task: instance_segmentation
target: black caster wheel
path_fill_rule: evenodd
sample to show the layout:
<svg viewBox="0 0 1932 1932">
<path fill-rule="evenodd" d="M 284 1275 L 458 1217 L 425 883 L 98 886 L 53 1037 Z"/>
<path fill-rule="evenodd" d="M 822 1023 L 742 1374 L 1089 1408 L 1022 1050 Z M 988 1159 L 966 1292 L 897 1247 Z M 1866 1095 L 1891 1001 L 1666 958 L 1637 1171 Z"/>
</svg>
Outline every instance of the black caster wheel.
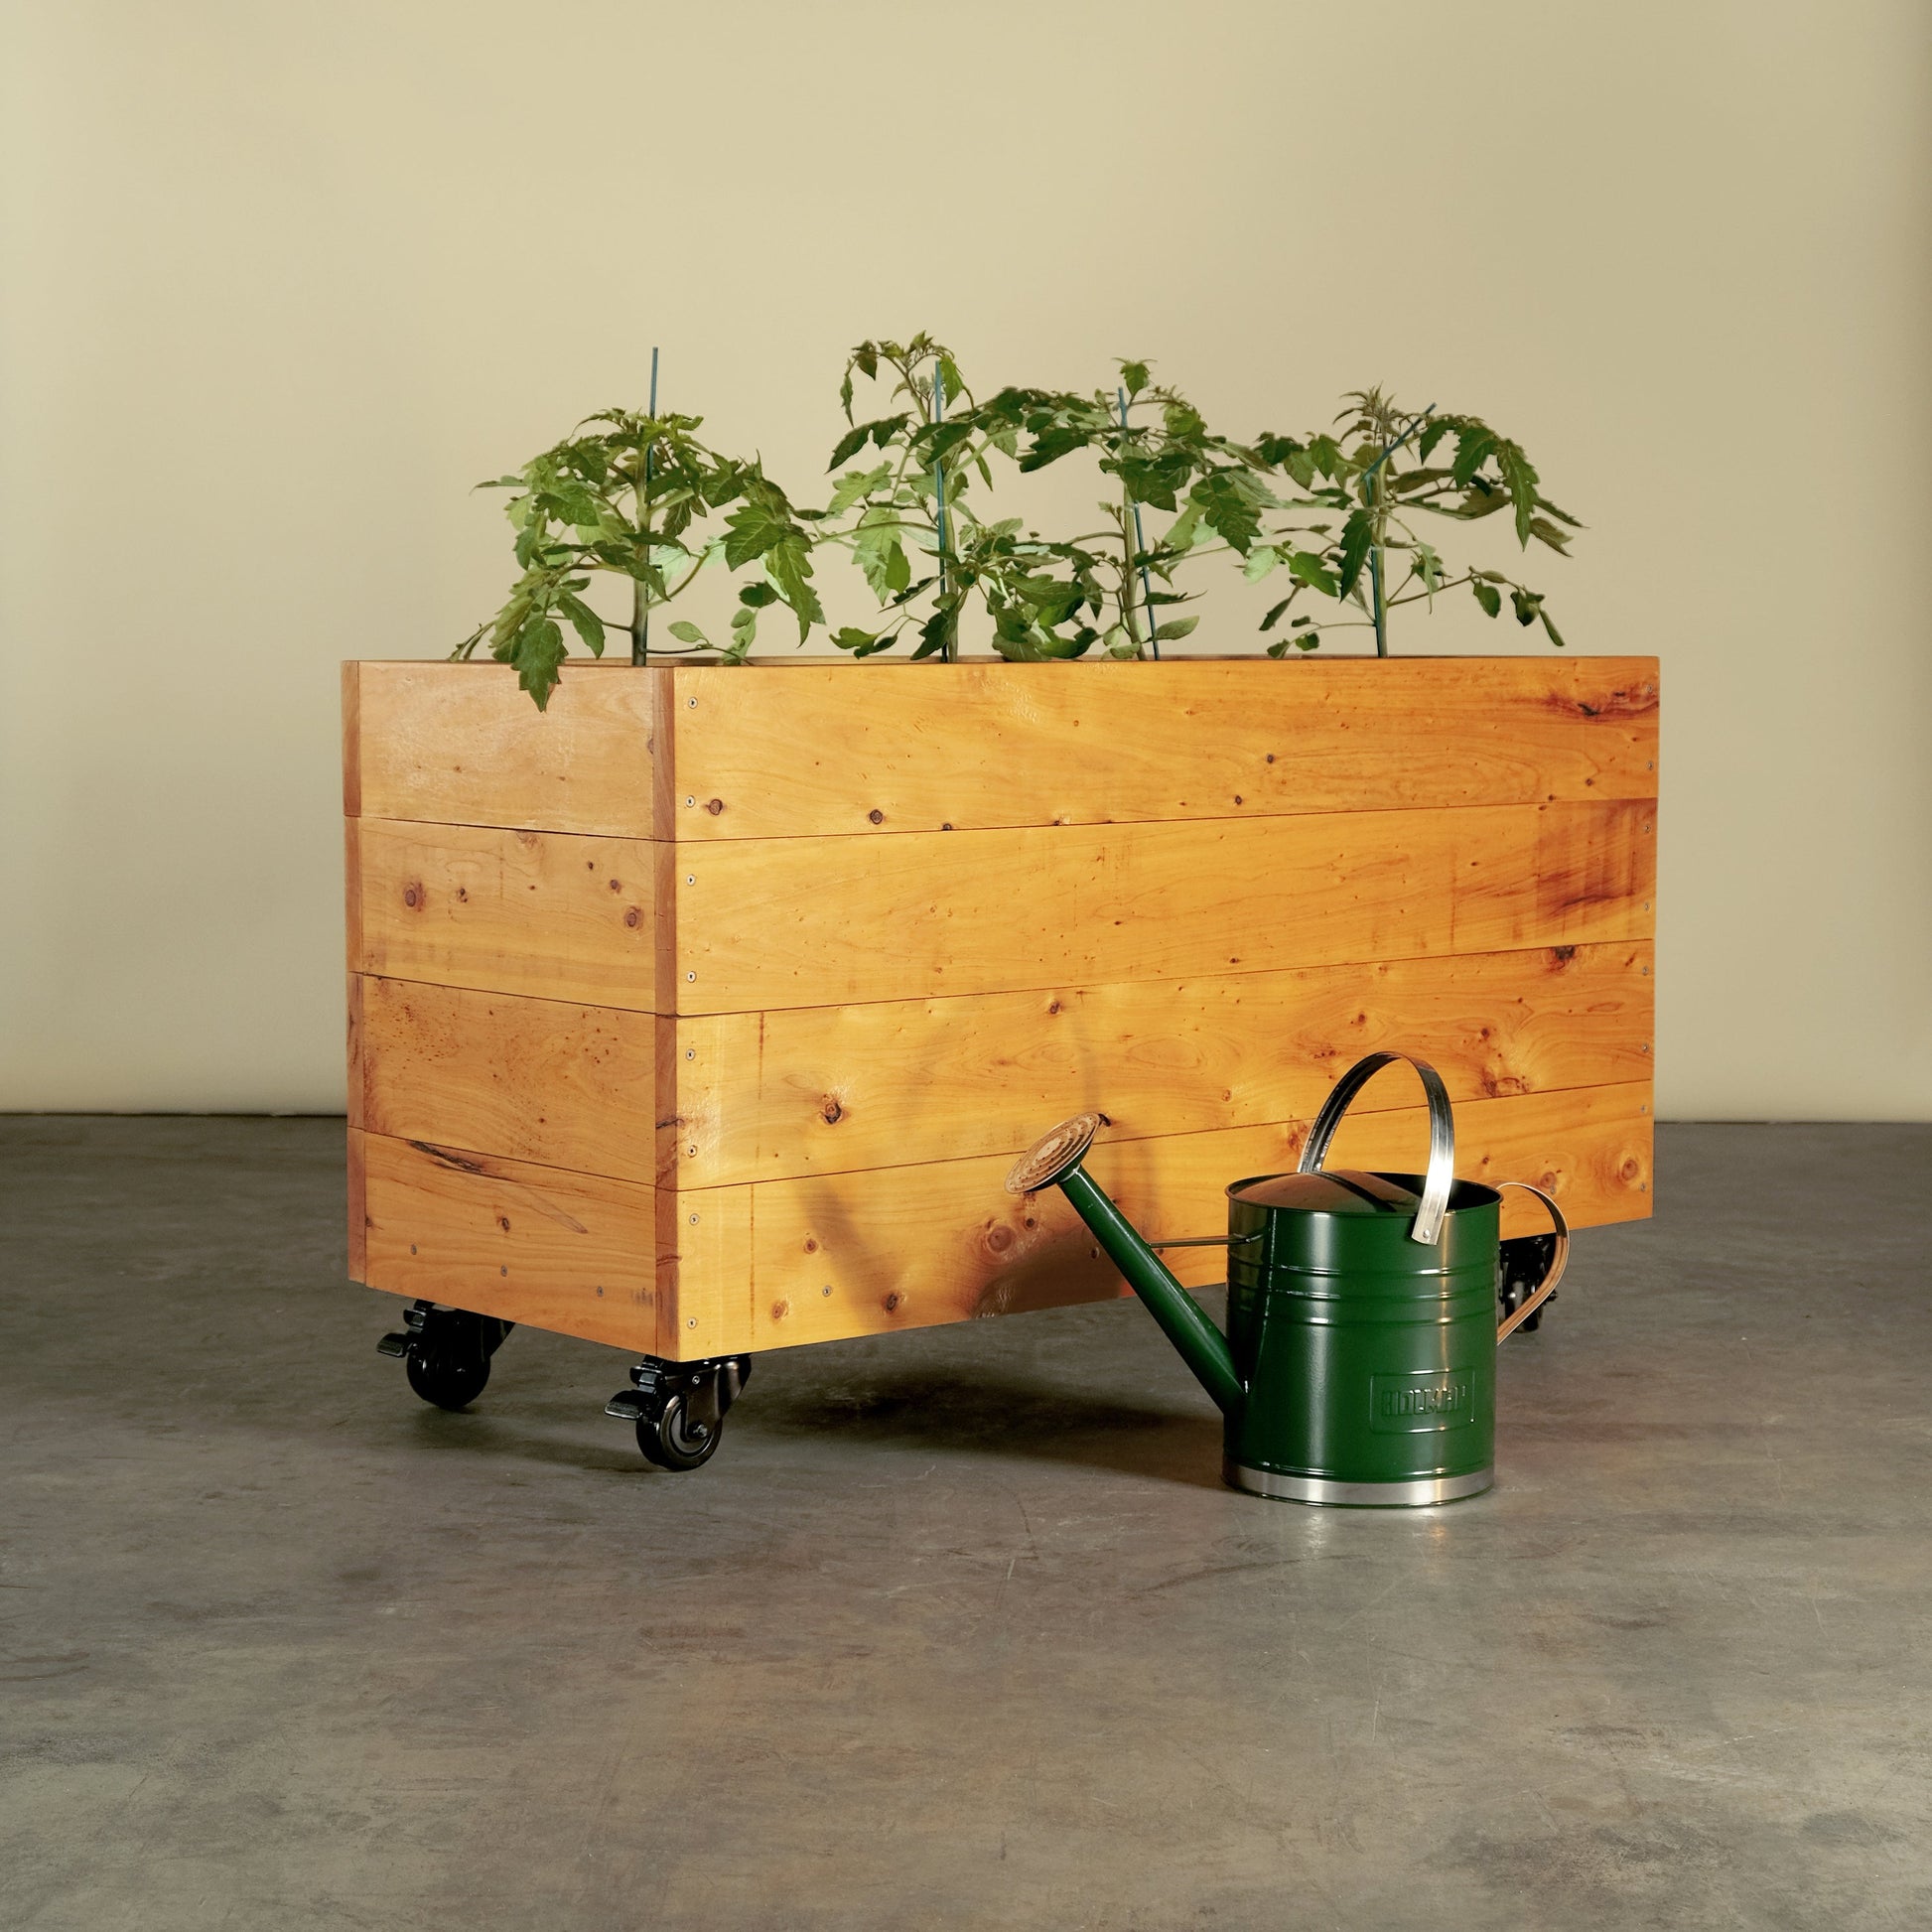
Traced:
<svg viewBox="0 0 1932 1932">
<path fill-rule="evenodd" d="M 614 1396 L 606 1405 L 607 1415 L 633 1423 L 640 1452 L 656 1468 L 682 1472 L 703 1466 L 716 1451 L 726 1414 L 749 1378 L 752 1364 L 748 1355 L 690 1363 L 675 1363 L 648 1356 L 631 1368 L 632 1387 Z"/>
<path fill-rule="evenodd" d="M 480 1395 L 489 1379 L 490 1366 L 487 1357 L 464 1359 L 443 1353 L 428 1353 L 412 1345 L 405 1357 L 405 1371 L 410 1388 L 423 1400 L 447 1411 L 464 1409 Z"/>
<path fill-rule="evenodd" d="M 707 1423 L 689 1413 L 684 1395 L 673 1395 L 654 1416 L 648 1413 L 637 1418 L 636 1438 L 640 1451 L 653 1465 L 673 1472 L 700 1468 L 715 1452 L 722 1435 L 723 1418 Z"/>
<path fill-rule="evenodd" d="M 1554 1233 L 1518 1237 L 1500 1242 L 1499 1312 L 1505 1319 L 1536 1291 L 1554 1260 L 1557 1237 Z M 1559 1297 L 1555 1294 L 1523 1321 L 1517 1333 L 1534 1332 Z"/>
<path fill-rule="evenodd" d="M 419 1301 L 405 1311 L 403 1330 L 381 1337 L 377 1352 L 403 1359 L 410 1388 L 424 1401 L 449 1411 L 463 1410 L 481 1394 L 489 1379 L 491 1357 L 515 1324 L 501 1319 Z"/>
</svg>

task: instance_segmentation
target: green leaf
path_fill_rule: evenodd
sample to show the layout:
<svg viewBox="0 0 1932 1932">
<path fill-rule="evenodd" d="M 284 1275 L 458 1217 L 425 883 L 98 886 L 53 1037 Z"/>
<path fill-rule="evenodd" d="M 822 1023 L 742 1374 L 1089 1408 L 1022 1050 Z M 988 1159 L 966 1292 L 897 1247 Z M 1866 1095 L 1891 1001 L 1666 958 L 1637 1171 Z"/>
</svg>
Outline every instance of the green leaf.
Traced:
<svg viewBox="0 0 1932 1932">
<path fill-rule="evenodd" d="M 559 625 L 547 618 L 527 624 L 517 636 L 513 660 L 517 667 L 519 684 L 534 700 L 540 710 L 546 710 L 548 697 L 559 681 L 559 667 L 566 654 Z"/>
<path fill-rule="evenodd" d="M 696 623 L 688 620 L 677 620 L 668 625 L 669 633 L 686 643 L 709 645 L 710 640 Z"/>
<path fill-rule="evenodd" d="M 1373 543 L 1373 521 L 1367 509 L 1359 508 L 1351 512 L 1343 528 L 1339 551 L 1338 595 L 1346 598 L 1354 589 Z"/>
<path fill-rule="evenodd" d="M 1308 551 L 1297 551 L 1287 560 L 1291 574 L 1300 582 L 1332 598 L 1339 598 L 1342 594 L 1341 586 L 1336 576 L 1326 568 L 1321 557 Z"/>
<path fill-rule="evenodd" d="M 1264 580 L 1282 561 L 1281 553 L 1269 545 L 1258 545 L 1248 554 L 1243 567 L 1243 578 L 1250 583 L 1257 583 Z"/>
<path fill-rule="evenodd" d="M 1145 361 L 1125 361 L 1120 364 L 1121 379 L 1130 397 L 1136 396 L 1149 385 L 1150 371 Z"/>
<path fill-rule="evenodd" d="M 1490 618 L 1496 618 L 1500 614 L 1501 602 L 1500 595 L 1492 584 L 1478 580 L 1472 583 L 1471 588 L 1476 601 Z"/>
<path fill-rule="evenodd" d="M 567 590 L 559 594 L 558 604 L 584 643 L 594 656 L 602 657 L 605 645 L 605 625 L 595 613 L 577 597 Z"/>
<path fill-rule="evenodd" d="M 1510 594 L 1518 623 L 1526 627 L 1535 622 L 1540 611 L 1542 599 L 1540 595 L 1513 587 Z"/>
<path fill-rule="evenodd" d="M 1566 641 L 1550 619 L 1546 611 L 1539 609 L 1538 614 L 1543 626 L 1552 643 L 1559 648 L 1565 647 Z"/>
<path fill-rule="evenodd" d="M 1273 628 L 1288 609 L 1292 600 L 1292 596 L 1280 601 L 1272 607 L 1261 621 L 1259 628 L 1264 633 Z"/>
<path fill-rule="evenodd" d="M 801 643 L 807 638 L 813 623 L 824 621 L 825 613 L 809 580 L 812 574 L 809 558 L 809 541 L 801 534 L 791 534 L 764 553 L 764 568 L 797 618 Z"/>
<path fill-rule="evenodd" d="M 754 581 L 743 586 L 738 593 L 740 603 L 755 610 L 764 608 L 779 601 L 779 594 L 769 583 Z"/>
<path fill-rule="evenodd" d="M 828 474 L 850 459 L 856 452 L 864 447 L 870 436 L 872 425 L 868 424 L 854 427 L 841 437 L 832 454 L 827 466 Z"/>
<path fill-rule="evenodd" d="M 1539 480 L 1536 472 L 1519 446 L 1512 442 L 1502 442 L 1497 445 L 1496 455 L 1503 482 L 1514 505 L 1514 520 L 1520 546 L 1527 548 L 1538 500 L 1536 486 Z"/>
<path fill-rule="evenodd" d="M 1186 617 L 1161 624 L 1154 633 L 1157 641 L 1172 641 L 1187 636 L 1198 626 L 1199 617 Z"/>
</svg>

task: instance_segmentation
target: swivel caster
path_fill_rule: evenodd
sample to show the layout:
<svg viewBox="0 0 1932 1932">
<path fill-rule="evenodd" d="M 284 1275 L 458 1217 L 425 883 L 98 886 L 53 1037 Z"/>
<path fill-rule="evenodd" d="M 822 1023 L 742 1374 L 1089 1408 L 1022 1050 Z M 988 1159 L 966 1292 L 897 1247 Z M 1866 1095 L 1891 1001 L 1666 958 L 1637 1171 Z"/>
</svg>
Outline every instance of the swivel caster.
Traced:
<svg viewBox="0 0 1932 1932">
<path fill-rule="evenodd" d="M 1499 1311 L 1506 1318 L 1530 1296 L 1545 1277 L 1554 1257 L 1557 1236 L 1553 1233 L 1518 1237 L 1500 1242 Z M 1533 1331 L 1539 1327 L 1544 1315 L 1559 1297 L 1554 1295 L 1522 1323 L 1519 1332 Z"/>
<path fill-rule="evenodd" d="M 647 1460 L 665 1470 L 680 1471 L 699 1468 L 715 1453 L 722 1432 L 724 1417 L 749 1378 L 752 1364 L 748 1355 L 691 1363 L 676 1363 L 646 1357 L 630 1370 L 633 1388 L 615 1395 L 606 1406 L 606 1414 L 634 1423 L 638 1448 Z"/>
<path fill-rule="evenodd" d="M 408 1384 L 421 1399 L 445 1410 L 456 1411 L 467 1407 L 485 1387 L 490 1373 L 490 1358 L 515 1324 L 500 1319 L 419 1301 L 404 1312 L 405 1330 L 383 1336 L 377 1345 L 379 1353 L 404 1359 Z"/>
</svg>

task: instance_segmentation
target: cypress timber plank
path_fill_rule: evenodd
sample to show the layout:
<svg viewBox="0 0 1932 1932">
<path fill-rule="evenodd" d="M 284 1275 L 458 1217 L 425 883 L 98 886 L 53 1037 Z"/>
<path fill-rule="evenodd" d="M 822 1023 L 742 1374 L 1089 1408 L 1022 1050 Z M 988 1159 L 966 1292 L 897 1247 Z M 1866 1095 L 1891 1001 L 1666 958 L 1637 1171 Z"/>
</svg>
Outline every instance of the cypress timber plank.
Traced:
<svg viewBox="0 0 1932 1932">
<path fill-rule="evenodd" d="M 1215 973 L 1642 939 L 1654 931 L 1655 805 L 1646 801 L 1330 814 L 907 835 L 870 842 L 851 837 L 741 841 L 675 847 L 676 923 L 670 992 L 682 1014 L 757 1011 L 894 1000 L 914 993 L 961 995 L 1171 979 Z"/>
<path fill-rule="evenodd" d="M 351 876 L 359 885 L 355 917 L 351 916 L 352 970 L 388 977 L 651 1013 L 656 1006 L 658 847 L 643 841 L 362 818 L 350 821 Z"/>
<path fill-rule="evenodd" d="M 363 1260 L 353 1275 L 368 1286 L 644 1352 L 658 1352 L 654 1188 L 349 1130 L 364 1177 Z"/>
<path fill-rule="evenodd" d="M 671 830 L 662 835 L 697 841 L 1275 815 L 1291 813 L 1655 797 L 1660 680 L 1655 657 L 1528 657 L 1298 661 L 1172 659 L 1159 663 L 1034 664 L 762 664 L 744 670 L 670 668 L 677 725 Z"/>
<path fill-rule="evenodd" d="M 351 992 L 359 1048 L 351 1057 L 351 1118 L 375 1134 L 466 1149 L 484 1149 L 507 1158 L 652 1184 L 656 1166 L 656 1020 L 649 1014 L 357 975 Z"/>
<path fill-rule="evenodd" d="M 653 708 L 670 674 L 628 667 L 572 665 L 542 713 L 518 687 L 514 670 L 504 664 L 438 662 L 366 662 L 345 665 L 345 809 L 352 815 L 644 838 L 654 833 Z"/>
<path fill-rule="evenodd" d="M 749 1347 L 764 1348 L 875 1333 L 1109 1297 L 1127 1292 L 1057 1189 L 1017 1200 L 1002 1190 L 1010 1156 L 755 1185 Z M 1631 1084 L 1476 1101 L 1458 1109 L 1458 1174 L 1474 1179 L 1528 1179 L 1554 1193 L 1577 1226 L 1640 1218 L 1649 1212 L 1652 1125 L 1647 1084 Z M 1246 1175 L 1293 1169 L 1308 1128 L 1305 1123 L 1097 1144 L 1088 1169 L 1148 1237 L 1162 1239 L 1225 1231 L 1225 1186 Z M 1328 1164 L 1412 1171 L 1427 1159 L 1426 1113 L 1415 1107 L 1345 1118 Z M 1165 1258 L 1183 1281 L 1195 1286 L 1224 1278 L 1221 1249 L 1173 1250 Z M 1543 1232 L 1548 1219 L 1528 1196 L 1505 1194 L 1504 1235 Z"/>
<path fill-rule="evenodd" d="M 688 1188 L 1016 1152 L 1054 1119 L 1090 1108 L 1108 1115 L 1116 1141 L 1311 1118 L 1338 1073 L 1364 1052 L 1395 1046 L 1433 1061 L 1455 1100 L 1648 1080 L 1653 1022 L 1653 947 L 1646 941 L 1160 981 L 678 1020 L 671 1049 L 676 1142 L 659 1177 Z M 1412 1087 L 1393 1073 L 1376 1082 L 1356 1105 L 1370 1110 L 1411 1105 Z"/>
</svg>

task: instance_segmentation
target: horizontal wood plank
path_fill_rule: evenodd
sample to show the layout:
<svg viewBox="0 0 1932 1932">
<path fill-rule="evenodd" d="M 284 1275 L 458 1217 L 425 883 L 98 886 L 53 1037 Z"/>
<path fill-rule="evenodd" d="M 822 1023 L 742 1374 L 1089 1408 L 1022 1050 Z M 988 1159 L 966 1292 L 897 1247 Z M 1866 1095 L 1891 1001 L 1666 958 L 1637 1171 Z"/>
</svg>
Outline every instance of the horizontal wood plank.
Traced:
<svg viewBox="0 0 1932 1932">
<path fill-rule="evenodd" d="M 1160 663 L 759 665 L 747 670 L 675 669 L 675 837 L 697 841 L 1275 815 L 1287 813 L 1655 797 L 1659 674 L 1655 657 L 1462 658 L 1299 661 L 1171 659 Z"/>
<path fill-rule="evenodd" d="M 763 1348 L 867 1334 L 1110 1297 L 1126 1291 L 1057 1189 L 1019 1200 L 1003 1193 L 1007 1156 L 875 1173 L 761 1183 L 753 1190 L 753 1272 L 748 1346 Z M 1651 1127 L 1648 1086 L 1633 1084 L 1475 1101 L 1457 1109 L 1459 1174 L 1476 1179 L 1527 1179 L 1555 1194 L 1577 1227 L 1640 1218 L 1650 1212 Z M 1148 1237 L 1155 1240 L 1225 1232 L 1225 1186 L 1244 1176 L 1294 1168 L 1308 1123 L 1097 1144 L 1088 1169 Z M 1346 1117 L 1335 1139 L 1329 1165 L 1414 1171 L 1427 1160 L 1427 1115 L 1417 1107 Z M 1191 1286 L 1223 1278 L 1224 1254 L 1218 1248 L 1170 1250 L 1169 1265 Z M 1548 1220 L 1526 1195 L 1505 1195 L 1504 1234 L 1541 1232 Z"/>
<path fill-rule="evenodd" d="M 444 661 L 366 662 L 345 666 L 345 809 L 352 815 L 650 838 L 654 831 L 653 709 L 669 673 L 573 666 L 540 713 L 518 684 L 511 666 Z"/>
<path fill-rule="evenodd" d="M 380 976 L 651 1013 L 656 1005 L 656 870 L 670 849 L 634 840 L 362 818 L 349 825 L 359 897 L 350 936 L 360 944 L 351 969 Z"/>
<path fill-rule="evenodd" d="M 654 1188 L 373 1134 L 350 1129 L 363 1179 L 361 1280 L 365 1285 L 647 1353 L 658 1352 Z"/>
<path fill-rule="evenodd" d="M 425 1141 L 597 1174 L 653 1182 L 656 1164 L 656 1021 L 650 1014 L 358 975 L 351 993 L 359 1043 L 351 1058 L 351 1118 L 372 1132 L 403 1140 Z"/>
<path fill-rule="evenodd" d="M 659 1176 L 688 1188 L 1016 1152 L 1052 1119 L 1089 1108 L 1106 1114 L 1116 1140 L 1311 1118 L 1338 1071 L 1365 1052 L 1396 1046 L 1434 1062 L 1456 1100 L 1647 1079 L 1651 1067 L 1653 948 L 1645 941 L 1129 984 L 679 1019 L 669 1060 L 676 1083 L 668 1162 Z M 1393 1073 L 1371 1085 L 1357 1105 L 1368 1109 L 1408 1106 L 1414 1090 Z"/>
<path fill-rule="evenodd" d="M 676 921 L 671 990 L 680 1013 L 744 1012 L 893 1000 L 913 992 L 957 995 L 1174 979 L 1217 973 L 1641 939 L 1653 931 L 1655 806 L 1648 801 L 1331 814 L 1134 825 L 912 834 L 880 842 L 841 836 L 675 847 Z"/>
</svg>

